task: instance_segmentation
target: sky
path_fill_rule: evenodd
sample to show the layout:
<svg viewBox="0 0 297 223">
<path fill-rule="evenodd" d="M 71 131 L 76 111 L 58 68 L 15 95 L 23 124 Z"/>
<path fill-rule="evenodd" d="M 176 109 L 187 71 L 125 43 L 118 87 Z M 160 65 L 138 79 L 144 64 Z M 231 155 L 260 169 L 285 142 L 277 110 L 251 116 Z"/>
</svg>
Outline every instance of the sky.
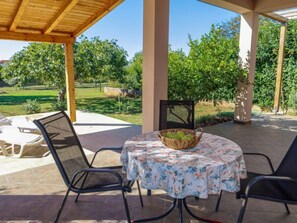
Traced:
<svg viewBox="0 0 297 223">
<path fill-rule="evenodd" d="M 170 0 L 169 40 L 172 50 L 181 49 L 187 54 L 189 50 L 188 44 L 188 35 L 191 35 L 192 39 L 199 39 L 204 34 L 209 32 L 211 25 L 227 21 L 232 18 L 238 15 L 230 11 L 226 10 L 194 0 Z M 107 39 L 115 39 L 118 41 L 118 45 L 122 47 L 127 51 L 129 59 L 133 57 L 135 53 L 142 50 L 143 24 L 143 0 L 125 0 L 125 1 L 89 29 L 82 34 L 90 38 L 98 35 L 102 40 Z M 16 52 L 20 50 L 29 43 L 21 41 L 12 41 L 0 40 L 0 60 L 7 60 Z"/>
</svg>

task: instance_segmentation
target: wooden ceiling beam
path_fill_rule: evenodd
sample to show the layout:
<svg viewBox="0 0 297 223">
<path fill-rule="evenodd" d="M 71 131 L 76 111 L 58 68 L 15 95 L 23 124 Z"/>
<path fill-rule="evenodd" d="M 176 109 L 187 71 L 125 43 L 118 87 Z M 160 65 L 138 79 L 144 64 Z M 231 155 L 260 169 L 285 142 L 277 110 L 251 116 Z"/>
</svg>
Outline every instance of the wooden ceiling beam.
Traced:
<svg viewBox="0 0 297 223">
<path fill-rule="evenodd" d="M 272 19 L 282 23 L 285 23 L 289 20 L 284 17 L 280 16 L 275 13 L 271 12 L 272 13 L 261 13 L 261 15 Z"/>
<path fill-rule="evenodd" d="M 77 4 L 79 0 L 70 0 L 58 13 L 54 18 L 54 19 L 50 21 L 50 22 L 44 30 L 44 34 L 49 34 L 59 23 L 67 14 L 68 12 L 72 10 L 73 7 Z"/>
<path fill-rule="evenodd" d="M 239 0 L 241 1 L 235 0 L 199 0 L 199 1 L 222 8 L 232 11 L 237 13 L 242 14 L 252 11 L 254 6 L 252 0 Z"/>
<path fill-rule="evenodd" d="M 256 0 L 254 4 L 254 10 L 260 13 L 264 13 L 287 9 L 297 7 L 297 1 L 295 0 L 260 0 Z"/>
<path fill-rule="evenodd" d="M 96 23 L 102 18 L 119 5 L 125 0 L 119 0 L 112 5 L 111 5 L 106 9 L 102 9 L 98 10 L 95 14 L 88 19 L 81 25 L 79 26 L 73 34 L 74 37 L 76 37 L 83 33 L 85 31 Z"/>
<path fill-rule="evenodd" d="M 8 28 L 3 26 L 0 26 L 0 31 L 8 31 Z"/>
<path fill-rule="evenodd" d="M 0 39 L 11 40 L 29 41 L 32 42 L 39 42 L 58 43 L 73 43 L 75 42 L 75 38 L 73 37 L 59 36 L 49 35 L 39 34 L 21 33 L 5 31 L 0 31 Z"/>
<path fill-rule="evenodd" d="M 9 28 L 9 31 L 15 31 L 16 28 L 20 21 L 23 14 L 25 10 L 25 9 L 29 2 L 29 0 L 22 0 L 20 3 L 16 12 Z"/>
</svg>

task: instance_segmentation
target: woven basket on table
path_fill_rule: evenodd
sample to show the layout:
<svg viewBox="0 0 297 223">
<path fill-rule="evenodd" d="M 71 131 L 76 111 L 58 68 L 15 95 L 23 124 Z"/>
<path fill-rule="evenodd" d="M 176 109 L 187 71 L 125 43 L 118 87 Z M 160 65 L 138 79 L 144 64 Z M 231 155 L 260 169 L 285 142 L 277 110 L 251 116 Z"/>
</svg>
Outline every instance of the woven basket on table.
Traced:
<svg viewBox="0 0 297 223">
<path fill-rule="evenodd" d="M 161 141 L 166 147 L 178 150 L 186 149 L 191 148 L 197 145 L 201 138 L 203 133 L 203 129 L 202 128 L 194 129 L 196 130 L 186 129 L 182 129 L 178 128 L 180 129 L 167 129 L 159 131 L 158 135 Z M 193 135 L 193 139 L 191 140 L 182 140 L 167 138 L 166 135 L 167 132 L 172 132 L 176 133 L 178 131 L 182 131 L 186 134 L 191 134 Z M 199 131 L 201 133 L 198 135 L 195 133 Z"/>
</svg>

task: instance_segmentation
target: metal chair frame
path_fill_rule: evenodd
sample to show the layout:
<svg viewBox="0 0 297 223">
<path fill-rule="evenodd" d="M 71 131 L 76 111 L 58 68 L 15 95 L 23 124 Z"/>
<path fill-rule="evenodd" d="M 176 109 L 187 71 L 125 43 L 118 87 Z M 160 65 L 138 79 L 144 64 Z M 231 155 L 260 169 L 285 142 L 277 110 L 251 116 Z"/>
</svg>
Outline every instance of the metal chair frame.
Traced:
<svg viewBox="0 0 297 223">
<path fill-rule="evenodd" d="M 293 157 L 291 153 L 297 152 L 297 135 L 287 152 L 278 168 L 275 172 L 270 158 L 266 155 L 262 153 L 243 153 L 244 155 L 248 155 L 261 156 L 265 158 L 273 174 L 261 174 L 248 172 L 248 178 L 242 180 L 248 180 L 248 183 L 243 194 L 239 192 L 236 193 L 236 198 L 242 198 L 242 203 L 237 223 L 241 223 L 243 219 L 248 200 L 250 198 L 260 199 L 274 202 L 283 203 L 285 207 L 287 214 L 291 214 L 289 209 L 288 204 L 297 204 L 297 199 L 293 199 L 287 196 L 287 199 L 283 199 L 265 195 L 253 194 L 253 189 L 260 185 L 261 182 L 267 182 L 288 183 L 295 186 L 297 195 L 297 179 L 289 176 L 289 173 L 287 177 L 284 173 L 284 169 L 286 173 L 286 171 L 283 167 L 289 159 Z M 222 194 L 222 191 L 221 191 L 216 204 L 215 211 L 218 211 Z M 250 174 L 257 175 L 250 179 L 249 176 Z M 297 171 L 297 165 L 294 170 Z"/>
<path fill-rule="evenodd" d="M 119 147 L 115 148 L 101 148 L 95 153 L 91 163 L 89 163 L 78 138 L 77 135 L 69 118 L 65 112 L 62 111 L 55 114 L 33 121 L 36 125 L 41 131 L 52 155 L 58 168 L 67 187 L 67 190 L 58 212 L 56 217 L 55 222 L 58 222 L 69 194 L 71 191 L 77 194 L 75 201 L 77 203 L 80 193 L 87 193 L 120 190 L 122 195 L 126 215 L 128 222 L 131 222 L 130 214 L 126 196 L 126 192 L 131 192 L 134 181 L 129 181 L 127 185 L 125 185 L 124 180 L 120 174 L 115 170 L 121 168 L 121 166 L 116 166 L 100 168 L 96 168 L 92 166 L 93 163 L 99 152 L 107 150 L 120 152 L 122 148 Z M 76 144 L 80 150 L 81 156 L 88 168 L 82 169 L 74 173 L 70 180 L 56 151 L 53 143 L 51 139 L 53 136 L 48 133 L 46 129 L 47 124 L 45 120 L 55 118 L 56 116 L 55 122 L 62 118 L 66 119 L 69 126 L 73 135 Z M 100 173 L 109 174 L 117 179 L 117 183 L 115 184 L 113 183 L 109 185 L 107 184 L 103 186 L 99 184 L 97 187 L 87 188 L 83 188 L 84 185 L 89 173 Z M 143 206 L 143 203 L 139 185 L 139 183 L 137 182 L 141 205 Z M 75 185 L 82 180 L 80 188 Z"/>
</svg>

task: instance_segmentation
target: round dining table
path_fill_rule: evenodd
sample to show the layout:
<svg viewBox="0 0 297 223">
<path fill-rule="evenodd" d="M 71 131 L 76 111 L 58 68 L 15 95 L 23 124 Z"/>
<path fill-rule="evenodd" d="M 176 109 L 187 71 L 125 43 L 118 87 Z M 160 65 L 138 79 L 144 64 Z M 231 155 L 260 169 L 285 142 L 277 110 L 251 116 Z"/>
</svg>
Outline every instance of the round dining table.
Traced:
<svg viewBox="0 0 297 223">
<path fill-rule="evenodd" d="M 166 147 L 160 140 L 157 134 L 157 131 L 139 135 L 131 138 L 125 142 L 121 155 L 121 161 L 123 165 L 123 170 L 127 175 L 127 179 L 132 180 L 140 180 L 142 188 L 150 190 L 161 189 L 165 191 L 169 196 L 173 198 L 173 203 L 167 212 L 159 217 L 166 217 L 172 210 L 178 201 L 179 211 L 179 222 L 182 222 L 182 204 L 189 213 L 195 218 L 201 221 L 210 222 L 218 222 L 216 221 L 201 218 L 191 213 L 186 204 L 185 198 L 189 196 L 193 196 L 206 199 L 211 194 L 219 194 L 221 190 L 232 192 L 237 192 L 240 188 L 240 178 L 246 178 L 246 169 L 242 151 L 239 145 L 228 139 L 212 134 L 204 133 L 198 144 L 192 148 L 181 150 L 177 150 Z M 152 218 L 135 220 L 134 222 L 146 222 L 159 219 L 157 216 Z"/>
</svg>

